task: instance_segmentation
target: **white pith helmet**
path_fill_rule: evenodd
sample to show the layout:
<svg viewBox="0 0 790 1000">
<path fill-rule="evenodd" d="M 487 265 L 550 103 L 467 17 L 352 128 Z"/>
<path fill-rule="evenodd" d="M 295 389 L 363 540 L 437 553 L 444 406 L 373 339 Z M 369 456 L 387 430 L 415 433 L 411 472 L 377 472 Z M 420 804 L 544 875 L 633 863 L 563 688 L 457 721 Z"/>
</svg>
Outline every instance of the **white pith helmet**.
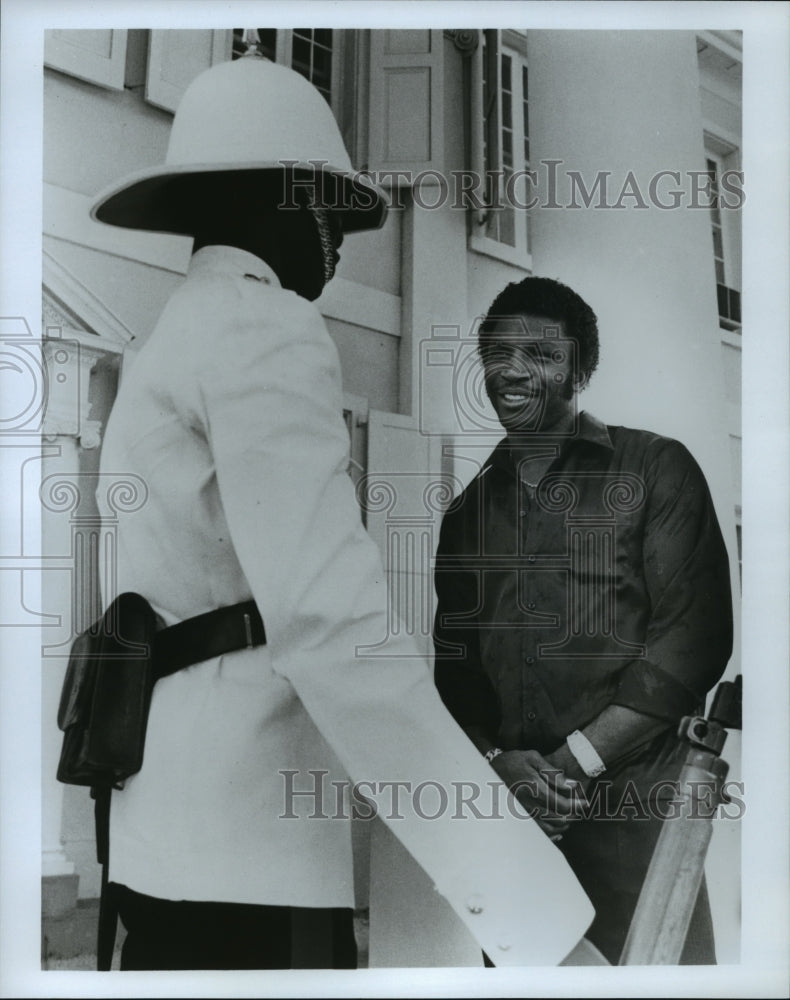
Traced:
<svg viewBox="0 0 790 1000">
<path fill-rule="evenodd" d="M 143 169 L 113 184 L 98 196 L 91 209 L 92 219 L 120 227 L 163 232 L 190 233 L 191 227 L 172 212 L 173 195 L 180 179 L 229 171 L 291 171 L 297 188 L 314 185 L 322 194 L 320 203 L 339 212 L 344 233 L 381 227 L 387 212 L 387 197 L 371 180 L 354 172 L 333 113 L 319 91 L 297 72 L 258 56 L 250 56 L 217 65 L 201 73 L 188 87 L 176 111 L 164 166 Z"/>
</svg>

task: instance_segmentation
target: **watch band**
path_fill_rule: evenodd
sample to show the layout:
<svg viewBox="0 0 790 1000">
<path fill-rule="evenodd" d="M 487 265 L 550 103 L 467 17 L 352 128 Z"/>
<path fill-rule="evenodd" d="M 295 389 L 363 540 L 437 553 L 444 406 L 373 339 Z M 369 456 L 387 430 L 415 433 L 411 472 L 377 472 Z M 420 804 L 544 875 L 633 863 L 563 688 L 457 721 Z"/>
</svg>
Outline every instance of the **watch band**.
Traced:
<svg viewBox="0 0 790 1000">
<path fill-rule="evenodd" d="M 589 777 L 594 778 L 605 772 L 606 766 L 592 744 L 582 732 L 576 730 L 567 736 L 566 741 L 570 751 L 585 774 Z"/>
<path fill-rule="evenodd" d="M 485 753 L 484 758 L 489 764 L 497 757 L 503 753 L 503 750 L 497 747 L 493 747 Z"/>
</svg>

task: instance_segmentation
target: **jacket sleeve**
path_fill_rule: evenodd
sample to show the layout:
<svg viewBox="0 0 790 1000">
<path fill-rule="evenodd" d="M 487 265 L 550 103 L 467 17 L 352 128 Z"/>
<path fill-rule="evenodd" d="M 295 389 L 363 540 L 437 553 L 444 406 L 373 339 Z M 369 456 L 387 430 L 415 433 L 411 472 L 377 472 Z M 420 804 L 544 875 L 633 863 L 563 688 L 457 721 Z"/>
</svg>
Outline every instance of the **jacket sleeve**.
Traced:
<svg viewBox="0 0 790 1000">
<path fill-rule="evenodd" d="M 348 453 L 337 352 L 317 309 L 288 292 L 259 286 L 249 304 L 241 300 L 223 341 L 199 368 L 201 418 L 214 461 L 221 498 L 237 554 L 263 617 L 275 670 L 288 680 L 354 782 L 405 781 L 434 795 L 403 797 L 402 819 L 379 814 L 431 878 L 482 947 L 498 965 L 556 964 L 574 947 L 593 917 L 592 907 L 559 851 L 513 802 L 499 818 L 459 817 L 453 798 L 461 781 L 489 793 L 495 776 L 445 710 L 413 641 L 407 635 L 387 636 L 387 586 L 377 548 L 363 529 L 347 467 Z M 366 649 L 388 640 L 375 656 Z M 437 810 L 446 796 L 450 807 Z"/>
<path fill-rule="evenodd" d="M 623 672 L 613 702 L 648 715 L 673 721 L 694 712 L 724 672 L 732 650 L 732 608 L 728 557 L 704 475 L 686 448 L 677 441 L 663 441 L 660 450 L 649 464 L 645 476 L 649 503 L 643 541 L 643 569 L 651 606 L 645 645 L 646 658 L 633 661 Z"/>
</svg>

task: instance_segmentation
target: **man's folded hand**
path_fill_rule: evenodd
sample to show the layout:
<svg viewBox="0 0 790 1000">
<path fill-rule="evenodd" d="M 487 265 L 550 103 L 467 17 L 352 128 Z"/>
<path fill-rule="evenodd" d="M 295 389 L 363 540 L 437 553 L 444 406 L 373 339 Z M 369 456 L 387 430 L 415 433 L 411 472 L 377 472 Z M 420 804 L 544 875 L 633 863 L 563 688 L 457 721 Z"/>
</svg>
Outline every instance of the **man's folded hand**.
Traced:
<svg viewBox="0 0 790 1000">
<path fill-rule="evenodd" d="M 544 832 L 554 839 L 558 838 L 578 816 L 585 801 L 583 789 L 579 782 L 570 778 L 535 750 L 510 750 L 497 755 L 492 762 L 493 768 L 522 806 L 527 809 Z"/>
</svg>

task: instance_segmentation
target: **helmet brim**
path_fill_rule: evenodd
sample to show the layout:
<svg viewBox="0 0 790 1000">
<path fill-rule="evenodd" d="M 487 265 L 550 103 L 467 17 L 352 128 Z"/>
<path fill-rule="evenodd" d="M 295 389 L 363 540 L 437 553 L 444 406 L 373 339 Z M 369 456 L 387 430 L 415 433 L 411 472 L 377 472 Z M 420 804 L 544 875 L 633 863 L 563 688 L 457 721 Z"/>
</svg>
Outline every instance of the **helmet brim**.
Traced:
<svg viewBox="0 0 790 1000">
<path fill-rule="evenodd" d="M 176 165 L 146 169 L 118 182 L 104 190 L 96 199 L 90 210 L 91 218 L 102 223 L 128 229 L 192 236 L 199 223 L 200 204 L 195 204 L 192 212 L 185 214 L 181 207 L 182 200 L 178 197 L 179 189 L 199 178 L 204 179 L 206 192 L 210 194 L 212 175 L 227 175 L 238 171 L 267 173 L 269 181 L 275 172 L 289 178 L 295 189 L 311 188 L 315 191 L 317 203 L 338 213 L 344 234 L 381 228 L 386 218 L 389 203 L 384 191 L 363 175 L 329 167 L 318 170 L 315 164 L 288 162 L 287 172 L 282 163 L 254 163 L 241 166 L 222 164 Z M 294 206 L 293 195 L 283 182 L 282 207 Z"/>
</svg>

